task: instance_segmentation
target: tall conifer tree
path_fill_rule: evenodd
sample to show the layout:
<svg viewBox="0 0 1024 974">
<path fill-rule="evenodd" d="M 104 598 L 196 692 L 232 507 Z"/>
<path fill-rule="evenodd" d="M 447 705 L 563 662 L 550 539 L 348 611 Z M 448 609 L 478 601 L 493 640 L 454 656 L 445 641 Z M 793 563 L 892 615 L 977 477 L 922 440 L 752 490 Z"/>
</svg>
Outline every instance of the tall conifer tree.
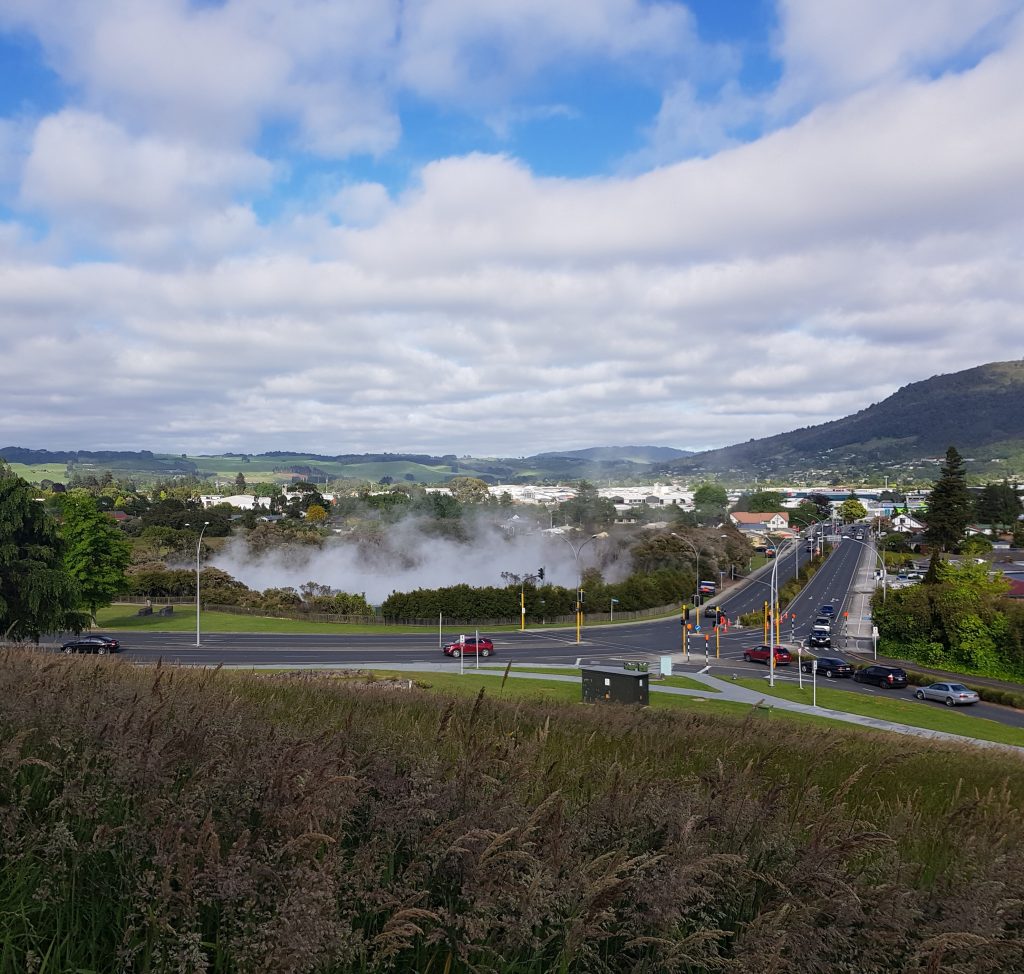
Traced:
<svg viewBox="0 0 1024 974">
<path fill-rule="evenodd" d="M 943 551 L 951 550 L 962 542 L 972 515 L 972 502 L 967 487 L 964 460 L 954 446 L 950 446 L 939 477 L 932 490 L 928 502 L 926 539 L 931 546 Z"/>
</svg>

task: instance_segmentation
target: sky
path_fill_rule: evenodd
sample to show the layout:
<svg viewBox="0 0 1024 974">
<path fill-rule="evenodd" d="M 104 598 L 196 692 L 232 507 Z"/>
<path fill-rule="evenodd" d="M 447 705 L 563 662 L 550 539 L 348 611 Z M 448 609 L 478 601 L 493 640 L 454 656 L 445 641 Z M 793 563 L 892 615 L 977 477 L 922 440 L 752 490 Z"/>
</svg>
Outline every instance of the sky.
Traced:
<svg viewBox="0 0 1024 974">
<path fill-rule="evenodd" d="M 510 457 L 593 446 L 651 444 L 699 451 L 843 417 L 922 379 L 1024 354 L 1024 0 L 558 0 L 0 0 L 0 447 L 205 453 L 293 450 L 321 453 L 404 452 Z"/>
</svg>

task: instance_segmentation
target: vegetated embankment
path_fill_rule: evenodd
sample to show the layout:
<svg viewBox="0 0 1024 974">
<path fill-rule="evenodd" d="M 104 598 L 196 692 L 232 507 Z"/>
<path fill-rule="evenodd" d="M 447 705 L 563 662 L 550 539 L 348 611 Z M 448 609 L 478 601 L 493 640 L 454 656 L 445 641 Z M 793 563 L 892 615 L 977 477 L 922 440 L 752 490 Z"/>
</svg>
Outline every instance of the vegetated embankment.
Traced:
<svg viewBox="0 0 1024 974">
<path fill-rule="evenodd" d="M 453 699 L 406 685 L 134 667 L 118 659 L 63 658 L 21 648 L 0 652 L 0 971 L 233 972 L 512 971 L 749 972 L 1019 971 L 1024 968 L 1024 908 L 1019 891 L 1024 859 L 1024 765 L 1017 757 L 815 727 L 609 707 L 560 706 L 491 698 Z"/>
</svg>

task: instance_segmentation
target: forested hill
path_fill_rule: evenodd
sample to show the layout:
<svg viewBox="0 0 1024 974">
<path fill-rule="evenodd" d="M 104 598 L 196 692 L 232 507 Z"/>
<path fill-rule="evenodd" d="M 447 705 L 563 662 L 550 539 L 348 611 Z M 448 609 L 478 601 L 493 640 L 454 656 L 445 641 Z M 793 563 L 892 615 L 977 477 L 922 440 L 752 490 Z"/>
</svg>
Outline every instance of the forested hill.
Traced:
<svg viewBox="0 0 1024 974">
<path fill-rule="evenodd" d="M 1024 359 L 990 364 L 909 384 L 884 400 L 843 419 L 694 455 L 665 465 L 672 472 L 690 474 L 702 471 L 752 474 L 881 468 L 895 464 L 906 464 L 943 454 L 949 445 L 956 445 L 964 455 L 982 461 L 999 460 L 1019 469 L 1024 452 Z"/>
</svg>

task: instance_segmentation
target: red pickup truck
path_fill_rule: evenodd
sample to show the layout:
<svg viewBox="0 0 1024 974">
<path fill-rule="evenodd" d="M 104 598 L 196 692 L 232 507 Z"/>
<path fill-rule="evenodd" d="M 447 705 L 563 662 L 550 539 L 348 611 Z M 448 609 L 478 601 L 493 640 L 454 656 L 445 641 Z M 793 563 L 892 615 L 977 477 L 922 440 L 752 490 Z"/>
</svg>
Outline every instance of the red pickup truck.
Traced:
<svg viewBox="0 0 1024 974">
<path fill-rule="evenodd" d="M 771 651 L 770 645 L 760 645 L 748 648 L 743 651 L 743 659 L 747 662 L 761 662 L 768 663 Z M 778 645 L 774 647 L 775 653 L 775 666 L 788 664 L 792 661 L 792 657 L 788 650 Z"/>
</svg>

